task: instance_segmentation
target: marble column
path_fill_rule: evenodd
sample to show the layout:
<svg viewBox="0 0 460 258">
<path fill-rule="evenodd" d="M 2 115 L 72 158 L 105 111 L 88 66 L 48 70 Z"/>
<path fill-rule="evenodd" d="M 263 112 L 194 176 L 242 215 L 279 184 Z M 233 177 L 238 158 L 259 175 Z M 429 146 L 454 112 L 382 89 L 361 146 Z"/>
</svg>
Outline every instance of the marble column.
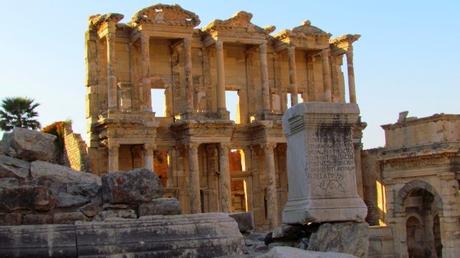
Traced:
<svg viewBox="0 0 460 258">
<path fill-rule="evenodd" d="M 169 159 L 168 166 L 168 170 L 167 187 L 169 188 L 173 187 L 177 187 L 177 176 L 175 172 L 176 171 L 177 151 L 175 147 L 170 147 L 168 153 L 168 161 Z"/>
<path fill-rule="evenodd" d="M 276 171 L 275 164 L 274 151 L 275 143 L 268 143 L 262 145 L 264 153 L 265 165 L 265 170 L 267 181 L 267 204 L 268 218 L 271 228 L 278 226 L 279 222 L 278 200 Z"/>
<path fill-rule="evenodd" d="M 154 171 L 154 145 L 150 144 L 144 144 L 144 168 Z"/>
<path fill-rule="evenodd" d="M 184 71 L 185 75 L 186 100 L 186 113 L 190 113 L 194 111 L 193 104 L 193 94 L 194 96 L 193 88 L 192 67 L 192 55 L 191 38 L 184 38 L 183 43 L 185 59 Z"/>
<path fill-rule="evenodd" d="M 263 104 L 263 112 L 266 113 L 270 111 L 270 98 L 271 98 L 270 94 L 269 83 L 268 74 L 267 53 L 267 43 L 265 42 L 261 44 L 260 43 L 259 48 L 260 63 L 261 75 L 262 92 Z"/>
<path fill-rule="evenodd" d="M 226 111 L 225 89 L 225 77 L 224 60 L 224 56 L 223 43 L 220 39 L 215 42 L 216 51 L 217 71 L 217 111 L 220 113 L 225 113 Z"/>
<path fill-rule="evenodd" d="M 219 187 L 218 182 L 219 182 L 218 175 L 218 154 L 217 145 L 213 144 L 207 144 L 206 148 L 207 156 L 207 165 L 208 191 L 208 212 L 218 212 L 220 203 L 219 195 L 218 191 Z"/>
<path fill-rule="evenodd" d="M 108 146 L 108 172 L 114 172 L 119 171 L 119 149 L 120 145 L 117 143 L 109 143 Z"/>
<path fill-rule="evenodd" d="M 332 100 L 332 90 L 331 75 L 329 57 L 330 52 L 329 48 L 326 48 L 321 51 L 322 64 L 323 84 L 324 84 L 323 99 L 324 102 L 331 102 Z"/>
<path fill-rule="evenodd" d="M 152 110 L 150 80 L 150 37 L 142 33 L 140 40 L 141 40 L 141 60 L 142 84 L 139 90 L 140 110 L 145 111 L 151 112 Z"/>
<path fill-rule="evenodd" d="M 291 91 L 291 106 L 298 104 L 298 96 L 297 91 L 298 93 L 297 85 L 297 81 L 295 55 L 295 47 L 290 45 L 287 49 L 288 57 L 289 78 L 289 83 Z"/>
<path fill-rule="evenodd" d="M 189 189 L 190 211 L 192 213 L 201 213 L 201 209 L 200 186 L 199 168 L 198 155 L 198 143 L 192 143 L 187 146 L 188 147 L 189 179 Z"/>
<path fill-rule="evenodd" d="M 219 144 L 219 166 L 220 170 L 219 177 L 219 188 L 221 207 L 221 212 L 231 212 L 231 180 L 229 166 L 229 152 L 227 144 Z"/>
<path fill-rule="evenodd" d="M 110 23 L 108 25 L 108 32 L 106 36 L 107 50 L 107 79 L 108 109 L 111 111 L 116 110 L 118 105 L 117 90 L 117 79 L 115 73 L 115 65 L 116 61 L 115 56 L 115 51 L 116 29 L 116 24 Z"/>
<path fill-rule="evenodd" d="M 348 79 L 349 93 L 350 103 L 357 103 L 356 97 L 355 84 L 354 72 L 353 59 L 353 48 L 351 44 L 350 45 L 347 51 L 346 50 L 347 67 Z"/>
</svg>

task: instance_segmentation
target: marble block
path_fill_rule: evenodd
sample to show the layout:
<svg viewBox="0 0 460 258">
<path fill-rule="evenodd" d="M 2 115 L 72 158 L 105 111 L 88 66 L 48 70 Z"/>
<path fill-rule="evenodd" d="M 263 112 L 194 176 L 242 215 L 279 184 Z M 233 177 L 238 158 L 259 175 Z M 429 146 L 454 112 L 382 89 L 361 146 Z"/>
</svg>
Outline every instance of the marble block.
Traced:
<svg viewBox="0 0 460 258">
<path fill-rule="evenodd" d="M 357 193 L 353 142 L 352 137 L 352 125 L 358 121 L 359 109 L 356 104 L 346 104 L 311 102 L 298 104 L 287 110 L 283 117 L 283 129 L 287 139 L 287 164 L 289 189 L 287 203 L 283 211 L 283 223 L 290 224 L 315 222 L 352 221 L 363 222 L 367 213 L 367 207 Z"/>
</svg>

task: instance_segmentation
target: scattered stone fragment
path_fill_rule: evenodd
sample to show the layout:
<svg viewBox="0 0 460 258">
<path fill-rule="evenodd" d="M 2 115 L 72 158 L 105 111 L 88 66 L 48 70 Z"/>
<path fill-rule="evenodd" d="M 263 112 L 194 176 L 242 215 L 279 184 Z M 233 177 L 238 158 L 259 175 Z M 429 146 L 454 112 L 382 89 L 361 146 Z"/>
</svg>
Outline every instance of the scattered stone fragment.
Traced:
<svg viewBox="0 0 460 258">
<path fill-rule="evenodd" d="M 30 164 L 29 162 L 14 158 L 3 155 L 0 154 L 0 178 L 10 177 L 19 179 L 24 180 L 29 176 Z"/>
<path fill-rule="evenodd" d="M 42 224 L 53 224 L 53 216 L 50 214 L 25 214 L 23 218 L 23 224 L 27 225 Z"/>
<path fill-rule="evenodd" d="M 33 161 L 38 160 L 54 162 L 57 156 L 56 152 L 56 148 L 55 144 L 56 136 L 36 131 L 23 128 L 14 128 L 12 132 L 4 136 L 2 140 L 2 148 L 6 155 L 28 161 Z"/>
<path fill-rule="evenodd" d="M 157 198 L 159 199 L 154 199 L 149 203 L 144 203 L 139 205 L 138 212 L 139 216 L 156 215 L 176 215 L 181 214 L 181 211 L 179 203 L 177 199 L 175 198 Z"/>
<path fill-rule="evenodd" d="M 277 246 L 273 248 L 267 253 L 255 257 L 260 258 L 294 258 L 292 257 L 299 258 L 357 258 L 355 256 L 348 254 L 333 252 L 321 252 L 309 251 L 291 247 L 283 246 Z"/>
<path fill-rule="evenodd" d="M 77 221 L 85 221 L 86 219 L 86 217 L 80 212 L 64 212 L 62 213 L 55 213 L 53 216 L 53 220 L 55 224 L 72 224 Z"/>
<path fill-rule="evenodd" d="M 237 212 L 233 213 L 230 213 L 229 216 L 233 218 L 238 224 L 239 229 L 241 233 L 247 233 L 254 229 L 254 225 L 253 214 L 252 212 Z"/>
<path fill-rule="evenodd" d="M 56 201 L 49 190 L 47 188 L 38 186 L 18 186 L 20 187 L 8 188 L 4 188 L 0 190 L 0 211 L 5 211 L 9 212 L 19 210 L 28 210 L 47 211 L 54 208 Z"/>
<path fill-rule="evenodd" d="M 352 254 L 358 257 L 367 257 L 369 243 L 368 234 L 369 227 L 367 223 L 346 222 L 342 223 L 338 222 L 339 223 L 325 223 L 320 225 L 318 231 L 311 235 L 308 246 L 308 250 L 325 252 L 326 251 L 332 251 Z"/>
<path fill-rule="evenodd" d="M 112 203 L 113 204 L 120 203 L 135 204 L 152 202 L 152 199 L 161 197 L 163 193 L 163 188 L 157 175 L 153 172 L 144 168 L 140 168 L 125 172 L 112 172 L 107 174 L 102 177 L 102 190 L 104 202 Z"/>
</svg>

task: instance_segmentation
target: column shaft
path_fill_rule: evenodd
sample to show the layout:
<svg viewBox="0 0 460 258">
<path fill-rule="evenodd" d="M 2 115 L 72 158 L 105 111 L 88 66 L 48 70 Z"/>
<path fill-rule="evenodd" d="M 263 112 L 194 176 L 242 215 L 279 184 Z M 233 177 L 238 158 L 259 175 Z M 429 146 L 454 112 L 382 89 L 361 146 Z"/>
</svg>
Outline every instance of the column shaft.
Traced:
<svg viewBox="0 0 460 258">
<path fill-rule="evenodd" d="M 353 49 L 350 43 L 350 46 L 347 52 L 346 51 L 347 65 L 348 79 L 349 93 L 350 103 L 357 103 L 355 87 L 354 69 L 353 62 Z"/>
<path fill-rule="evenodd" d="M 216 50 L 217 72 L 217 106 L 218 112 L 222 112 L 226 111 L 225 94 L 225 80 L 224 59 L 223 43 L 221 40 L 217 40 L 215 44 Z"/>
<path fill-rule="evenodd" d="M 177 155 L 177 151 L 174 147 L 169 149 L 168 156 L 169 163 L 168 164 L 168 170 L 167 187 L 169 187 L 169 188 L 178 186 L 177 183 L 177 176 L 175 172 L 176 170 Z"/>
<path fill-rule="evenodd" d="M 119 170 L 119 145 L 117 144 L 109 144 L 108 151 L 108 172 L 115 172 Z"/>
<path fill-rule="evenodd" d="M 278 201 L 277 184 L 275 164 L 274 153 L 274 144 L 265 144 L 263 150 L 264 148 L 265 162 L 265 168 L 267 179 L 267 205 L 268 217 L 270 224 L 271 228 L 276 227 L 279 223 Z"/>
<path fill-rule="evenodd" d="M 330 51 L 327 47 L 327 49 L 323 49 L 321 52 L 322 62 L 323 78 L 324 90 L 323 101 L 326 102 L 331 102 L 332 98 L 331 73 L 330 68 L 329 55 Z"/>
<path fill-rule="evenodd" d="M 106 36 L 107 46 L 107 79 L 108 109 L 111 110 L 117 110 L 117 79 L 115 73 L 115 48 L 116 28 L 116 24 L 108 23 L 108 32 Z"/>
<path fill-rule="evenodd" d="M 229 169 L 228 146 L 221 144 L 219 146 L 219 165 L 220 169 L 219 180 L 219 189 L 221 204 L 221 212 L 231 212 L 231 179 Z"/>
<path fill-rule="evenodd" d="M 151 95 L 150 86 L 150 37 L 146 35 L 141 35 L 141 60 L 142 68 L 141 66 L 142 76 L 142 84 L 139 90 L 140 96 L 139 95 L 140 109 L 143 111 L 152 111 Z"/>
<path fill-rule="evenodd" d="M 291 92 L 291 106 L 298 104 L 298 96 L 297 81 L 295 55 L 295 47 L 290 45 L 287 49 L 288 55 L 288 59 L 289 77 L 289 81 Z"/>
<path fill-rule="evenodd" d="M 193 89 L 192 67 L 192 55 L 191 38 L 184 38 L 184 42 L 183 40 L 184 46 L 185 61 L 184 70 L 185 76 L 186 98 L 186 113 L 188 113 L 193 112 L 194 108 L 193 107 L 193 94 L 194 96 Z"/>
<path fill-rule="evenodd" d="M 191 213 L 200 213 L 201 211 L 200 185 L 199 169 L 198 156 L 198 144 L 189 144 L 188 147 L 189 171 L 189 189 L 190 209 Z"/>
<path fill-rule="evenodd" d="M 267 53 L 267 45 L 265 42 L 259 45 L 260 64 L 261 74 L 262 93 L 263 101 L 263 111 L 265 112 L 269 112 L 270 110 L 270 97 L 271 99 L 270 93 L 268 75 Z"/>
<path fill-rule="evenodd" d="M 147 169 L 154 171 L 154 156 L 153 158 L 154 152 L 154 148 L 152 145 L 148 144 L 144 144 L 144 167 Z"/>
</svg>

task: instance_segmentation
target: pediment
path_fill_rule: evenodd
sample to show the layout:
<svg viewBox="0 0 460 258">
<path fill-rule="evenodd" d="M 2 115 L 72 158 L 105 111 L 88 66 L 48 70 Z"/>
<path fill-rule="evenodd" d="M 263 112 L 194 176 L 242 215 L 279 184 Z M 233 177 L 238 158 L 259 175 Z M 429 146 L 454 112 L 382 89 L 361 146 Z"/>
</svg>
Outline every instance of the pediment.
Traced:
<svg viewBox="0 0 460 258">
<path fill-rule="evenodd" d="M 190 11 L 184 9 L 179 5 L 175 4 L 175 5 L 158 4 L 143 9 L 134 14 L 131 20 L 131 24 L 137 26 L 143 24 L 165 25 L 174 26 L 180 26 L 193 28 L 199 25 L 200 21 L 199 17 L 194 13 Z"/>
<path fill-rule="evenodd" d="M 257 33 L 267 35 L 274 30 L 272 26 L 266 29 L 260 27 L 250 22 L 253 16 L 251 13 L 243 11 L 239 11 L 229 19 L 223 20 L 216 19 L 209 24 L 203 28 L 203 31 L 210 32 L 210 33 L 217 32 L 222 32 L 229 31 L 233 32 L 250 33 Z"/>
</svg>

